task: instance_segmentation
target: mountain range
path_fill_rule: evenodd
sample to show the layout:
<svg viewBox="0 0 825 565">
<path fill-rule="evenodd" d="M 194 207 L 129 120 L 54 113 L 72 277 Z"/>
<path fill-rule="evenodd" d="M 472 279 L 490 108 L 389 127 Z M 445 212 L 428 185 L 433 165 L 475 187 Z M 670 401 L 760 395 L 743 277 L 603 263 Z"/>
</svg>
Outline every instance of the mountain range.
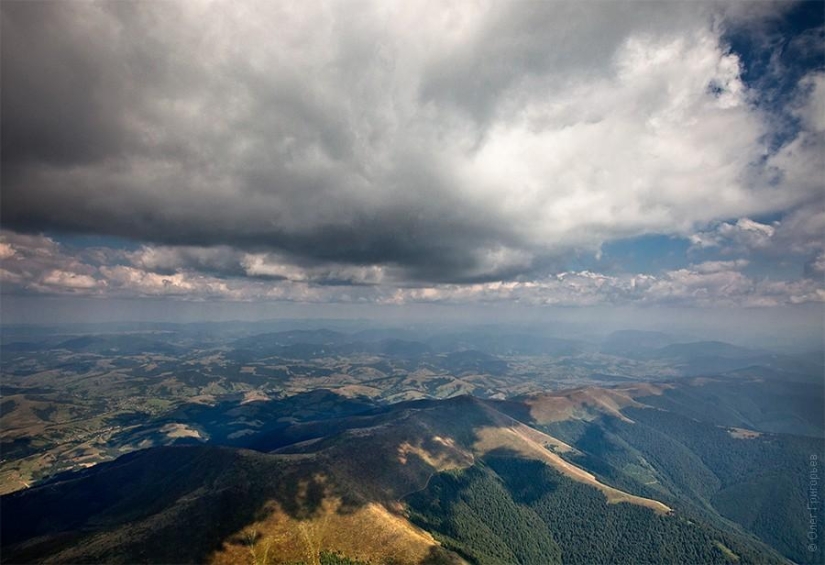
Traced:
<svg viewBox="0 0 825 565">
<path fill-rule="evenodd" d="M 247 440 L 231 447 L 182 437 L 176 444 L 140 450 L 80 471 L 64 473 L 35 487 L 4 496 L 1 501 L 4 562 L 419 563 L 767 562 L 806 562 L 806 467 L 812 454 L 823 458 L 819 408 L 810 402 L 807 413 L 794 402 L 806 394 L 795 386 L 740 375 L 735 378 L 697 378 L 685 381 L 581 388 L 500 400 L 461 396 L 377 405 L 322 391 L 307 393 L 304 408 L 321 406 L 325 416 L 243 436 Z M 275 414 L 277 402 L 259 400 L 241 404 L 245 415 Z M 814 435 L 787 435 L 791 425 Z M 296 399 L 280 409 L 296 413 Z M 817 383 L 805 383 L 815 395 Z M 226 420 L 229 410 L 214 420 Z"/>
</svg>

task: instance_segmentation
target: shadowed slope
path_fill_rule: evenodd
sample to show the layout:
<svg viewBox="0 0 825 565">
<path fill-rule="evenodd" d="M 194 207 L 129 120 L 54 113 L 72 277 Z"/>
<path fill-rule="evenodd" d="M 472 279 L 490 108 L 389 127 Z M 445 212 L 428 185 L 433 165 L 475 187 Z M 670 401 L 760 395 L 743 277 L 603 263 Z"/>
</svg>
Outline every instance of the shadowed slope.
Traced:
<svg viewBox="0 0 825 565">
<path fill-rule="evenodd" d="M 9 562 L 91 562 L 122 563 L 145 562 L 174 563 L 236 562 L 249 560 L 250 551 L 265 551 L 261 548 L 268 543 L 278 562 L 316 562 L 322 549 L 366 560 L 394 559 L 399 563 L 415 563 L 435 559 L 450 562 L 449 555 L 438 553 L 437 543 L 427 534 L 379 504 L 367 500 L 358 490 L 342 489 L 313 457 L 278 456 L 236 449 L 199 446 L 148 449 L 38 487 L 1 498 L 3 560 Z"/>
</svg>

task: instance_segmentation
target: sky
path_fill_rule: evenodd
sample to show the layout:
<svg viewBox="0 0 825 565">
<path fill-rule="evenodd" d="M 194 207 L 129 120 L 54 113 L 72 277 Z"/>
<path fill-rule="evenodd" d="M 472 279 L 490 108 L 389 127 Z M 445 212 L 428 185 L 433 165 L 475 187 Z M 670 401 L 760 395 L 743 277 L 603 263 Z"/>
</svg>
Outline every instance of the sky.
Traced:
<svg viewBox="0 0 825 565">
<path fill-rule="evenodd" d="M 825 291 L 825 3 L 812 1 L 675 1 L 367 2 L 63 2 L 47 1 L 2 3 L 2 200 L 0 204 L 0 304 L 6 323 L 65 319 L 224 318 L 327 312 L 355 316 L 388 308 L 431 315 L 463 309 L 495 317 L 532 312 L 633 312 L 664 319 L 672 312 L 712 312 L 710 319 L 775 320 L 821 332 Z"/>
</svg>

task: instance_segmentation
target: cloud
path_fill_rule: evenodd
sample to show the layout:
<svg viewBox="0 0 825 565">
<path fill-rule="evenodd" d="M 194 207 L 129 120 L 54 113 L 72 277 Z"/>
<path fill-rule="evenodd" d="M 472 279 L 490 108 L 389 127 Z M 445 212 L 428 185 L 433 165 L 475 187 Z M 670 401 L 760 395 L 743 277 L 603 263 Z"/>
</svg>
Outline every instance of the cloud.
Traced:
<svg viewBox="0 0 825 565">
<path fill-rule="evenodd" d="M 754 21 L 726 5 L 682 2 L 648 4 L 641 13 L 636 3 L 363 3 L 355 10 L 348 4 L 214 3 L 6 3 L 2 4 L 3 226 L 20 232 L 69 231 L 120 236 L 146 243 L 147 248 L 91 274 L 115 288 L 154 292 L 233 293 L 210 281 L 250 276 L 252 285 L 284 279 L 284 286 L 333 284 L 435 287 L 452 283 L 469 286 L 536 279 L 574 250 L 596 250 L 606 240 L 652 233 L 690 235 L 715 223 L 804 207 L 820 196 L 821 157 L 815 109 L 821 102 L 821 79 L 812 75 L 799 89 L 801 132 L 776 151 L 765 143 L 773 122 L 753 102 L 754 93 L 742 80 L 742 60 L 725 45 L 725 28 Z M 763 18 L 785 8 L 765 5 Z M 73 279 L 56 277 L 65 289 Z"/>
<path fill-rule="evenodd" d="M 241 264 L 240 252 L 226 246 L 214 247 L 180 246 L 176 247 L 162 246 L 144 246 L 126 255 L 130 263 L 137 267 L 162 274 L 173 274 L 182 269 L 189 269 L 209 273 L 224 275 L 242 275 L 246 273 Z"/>
<path fill-rule="evenodd" d="M 799 96 L 802 100 L 791 106 L 792 113 L 802 121 L 803 127 L 806 131 L 821 133 L 825 131 L 825 73 L 821 72 L 814 72 L 804 77 L 799 86 L 801 92 L 804 93 Z"/>
<path fill-rule="evenodd" d="M 48 237 L 23 235 L 4 230 L 0 234 L 0 260 L 2 264 L 0 271 L 0 281 L 4 293 L 16 291 L 40 293 L 73 294 L 97 294 L 105 288 L 105 281 L 95 278 L 96 266 L 85 262 L 82 258 L 65 254 L 58 243 Z"/>
<path fill-rule="evenodd" d="M 709 274 L 730 271 L 735 271 L 740 270 L 749 264 L 749 260 L 739 259 L 738 260 L 726 261 L 708 261 L 692 266 L 692 269 L 699 274 Z"/>
<path fill-rule="evenodd" d="M 76 273 L 59 270 L 54 270 L 45 274 L 41 280 L 41 284 L 47 287 L 56 288 L 63 290 L 85 290 L 97 288 L 102 282 L 90 276 Z"/>
<path fill-rule="evenodd" d="M 10 244 L 4 243 L 0 243 L 0 260 L 8 259 L 14 256 L 15 252 L 14 248 Z"/>
<path fill-rule="evenodd" d="M 494 283 L 471 285 L 448 285 L 435 288 L 417 289 L 400 289 L 384 300 L 391 303 L 428 302 L 467 303 L 506 301 L 530 305 L 586 306 L 607 305 L 718 307 L 773 307 L 782 305 L 825 302 L 825 289 L 820 281 L 806 279 L 789 281 L 751 278 L 738 271 L 745 263 L 736 261 L 700 265 L 695 268 L 676 269 L 659 275 L 639 274 L 612 276 L 588 271 L 566 272 L 545 279 L 526 282 Z"/>
<path fill-rule="evenodd" d="M 821 280 L 825 279 L 825 252 L 820 252 L 819 254 L 813 257 L 810 261 L 805 264 L 805 275 L 811 277 L 817 277 Z"/>
<path fill-rule="evenodd" d="M 772 240 L 777 230 L 778 222 L 774 225 L 765 224 L 746 218 L 741 218 L 734 223 L 723 222 L 710 231 L 693 233 L 689 238 L 692 244 L 699 248 L 717 247 L 725 245 L 748 249 L 755 249 L 766 248 L 772 244 Z"/>
<path fill-rule="evenodd" d="M 98 270 L 115 294 L 119 291 L 125 291 L 127 295 L 140 296 L 179 296 L 196 299 L 215 298 L 231 299 L 243 297 L 239 294 L 233 294 L 233 290 L 223 281 L 206 276 L 178 273 L 167 275 L 144 271 L 133 267 L 119 265 L 111 267 L 103 266 Z"/>
<path fill-rule="evenodd" d="M 723 255 L 746 255 L 772 262 L 794 260 L 801 261 L 806 277 L 820 277 L 821 258 L 825 255 L 825 202 L 816 202 L 787 214 L 782 220 L 766 224 L 746 218 L 741 218 L 735 222 L 723 222 L 706 231 L 702 231 L 692 234 L 689 238 L 692 244 L 691 251 L 715 251 Z"/>
<path fill-rule="evenodd" d="M 332 270 L 328 265 L 306 268 L 299 265 L 277 262 L 277 258 L 267 255 L 238 253 L 236 259 L 247 272 L 238 276 L 233 262 L 225 273 L 215 269 L 205 258 L 224 255 L 225 250 L 185 248 L 145 248 L 132 252 L 103 248 L 72 249 L 43 236 L 23 236 L 10 232 L 1 232 L 0 247 L 9 250 L 0 271 L 4 294 L 77 295 L 114 298 L 165 297 L 191 301 L 271 301 L 397 304 L 437 303 L 456 304 L 513 303 L 535 306 L 666 305 L 717 307 L 772 306 L 825 301 L 825 286 L 821 277 L 791 280 L 749 277 L 741 271 L 749 265 L 747 260 L 708 261 L 659 273 L 636 273 L 616 276 L 592 271 L 568 271 L 516 281 L 411 284 L 391 277 L 381 270 L 342 266 Z M 824 260 L 821 255 L 809 268 L 821 271 Z"/>
</svg>

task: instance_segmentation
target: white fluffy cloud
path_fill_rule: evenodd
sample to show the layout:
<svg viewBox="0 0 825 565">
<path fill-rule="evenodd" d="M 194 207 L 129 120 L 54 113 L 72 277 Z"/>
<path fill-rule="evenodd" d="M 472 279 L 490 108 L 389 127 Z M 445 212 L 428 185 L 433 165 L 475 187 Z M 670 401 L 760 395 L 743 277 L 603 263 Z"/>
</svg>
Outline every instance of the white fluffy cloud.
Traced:
<svg viewBox="0 0 825 565">
<path fill-rule="evenodd" d="M 706 231 L 700 231 L 691 235 L 692 250 L 712 250 L 727 256 L 743 254 L 760 257 L 766 261 L 789 260 L 802 261 L 811 273 L 820 273 L 821 257 L 825 256 L 825 206 L 821 203 L 814 203 L 801 208 L 770 224 L 761 223 L 748 218 L 741 218 L 735 222 L 723 222 Z"/>
<path fill-rule="evenodd" d="M 778 223 L 771 225 L 765 224 L 746 218 L 741 218 L 734 223 L 724 222 L 718 225 L 714 230 L 694 233 L 689 238 L 693 245 L 700 248 L 717 247 L 724 245 L 737 245 L 741 247 L 752 249 L 759 249 L 769 247 L 776 232 Z"/>
<path fill-rule="evenodd" d="M 4 4 L 4 138 L 11 140 L 5 159 L 3 220 L 11 228 L 82 230 L 205 250 L 188 258 L 208 270 L 238 252 L 248 253 L 247 274 L 298 278 L 281 264 L 328 265 L 331 275 L 372 284 L 390 275 L 418 283 L 513 281 L 564 252 L 595 249 L 611 239 L 654 233 L 689 235 L 710 223 L 785 211 L 812 202 L 821 190 L 821 75 L 806 78 L 794 107 L 804 129 L 775 152 L 765 143 L 772 123 L 754 104 L 742 77 L 742 63 L 723 41 L 725 27 L 755 16 L 723 4 L 690 2 L 645 4 L 568 2 L 360 4 L 202 3 Z M 162 249 L 144 265 L 163 268 Z M 42 21 L 51 23 L 52 35 L 33 33 Z M 765 3 L 763 18 L 777 7 Z"/>
<path fill-rule="evenodd" d="M 51 294 L 100 294 L 105 290 L 106 281 L 95 277 L 98 268 L 82 259 L 64 252 L 59 244 L 50 238 L 41 236 L 23 235 L 3 230 L 0 234 L 0 282 L 3 292 L 24 291 Z"/>
</svg>

